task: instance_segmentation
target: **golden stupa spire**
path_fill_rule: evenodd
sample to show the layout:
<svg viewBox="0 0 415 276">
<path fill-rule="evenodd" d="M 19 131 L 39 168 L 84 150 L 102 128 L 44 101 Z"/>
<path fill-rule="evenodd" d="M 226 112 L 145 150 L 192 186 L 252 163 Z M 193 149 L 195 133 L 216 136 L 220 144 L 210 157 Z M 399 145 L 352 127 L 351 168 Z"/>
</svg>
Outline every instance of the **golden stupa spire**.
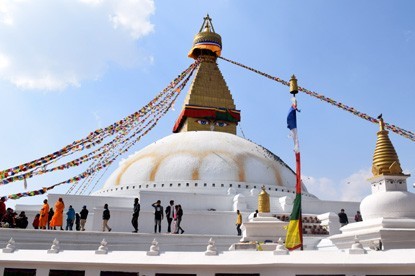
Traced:
<svg viewBox="0 0 415 276">
<path fill-rule="evenodd" d="M 207 15 L 204 20 L 199 32 L 194 38 L 192 48 L 189 53 L 189 57 L 200 60 L 200 62 L 193 81 L 185 98 L 182 111 L 174 127 L 173 132 L 200 131 L 214 131 L 235 134 L 237 125 L 240 120 L 240 111 L 237 110 L 231 93 L 219 69 L 217 62 L 217 57 L 221 55 L 222 44 L 220 35 L 216 33 L 213 27 L 211 18 Z"/>
<path fill-rule="evenodd" d="M 201 55 L 210 56 L 216 58 L 221 55 L 222 45 L 222 40 L 219 34 L 215 33 L 211 18 L 210 18 L 208 13 L 203 22 L 198 34 L 194 37 L 192 49 L 189 51 L 188 56 L 189 57 L 196 59 Z"/>
<path fill-rule="evenodd" d="M 388 134 L 389 132 L 385 130 L 385 125 L 383 120 L 382 115 L 378 115 L 380 131 L 377 134 L 377 139 L 375 151 L 373 157 L 372 172 L 374 177 L 382 175 L 404 175 L 402 171 L 398 157 L 393 145 L 389 138 Z"/>
</svg>

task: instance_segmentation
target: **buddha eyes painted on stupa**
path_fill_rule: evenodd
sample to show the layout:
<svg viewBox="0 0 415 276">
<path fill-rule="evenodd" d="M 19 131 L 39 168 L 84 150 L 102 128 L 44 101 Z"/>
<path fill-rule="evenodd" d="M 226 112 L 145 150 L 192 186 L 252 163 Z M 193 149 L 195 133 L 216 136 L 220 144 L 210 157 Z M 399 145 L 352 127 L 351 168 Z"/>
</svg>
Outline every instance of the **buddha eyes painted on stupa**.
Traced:
<svg viewBox="0 0 415 276">
<path fill-rule="evenodd" d="M 200 119 L 196 120 L 197 123 L 201 125 L 211 125 L 221 127 L 225 127 L 229 125 L 227 122 L 223 121 L 217 121 L 205 119 Z"/>
<path fill-rule="evenodd" d="M 215 126 L 224 127 L 228 126 L 229 124 L 227 122 L 221 121 L 215 121 Z"/>
<path fill-rule="evenodd" d="M 201 125 L 209 125 L 210 124 L 210 120 L 204 119 L 200 119 L 195 121 Z"/>
</svg>

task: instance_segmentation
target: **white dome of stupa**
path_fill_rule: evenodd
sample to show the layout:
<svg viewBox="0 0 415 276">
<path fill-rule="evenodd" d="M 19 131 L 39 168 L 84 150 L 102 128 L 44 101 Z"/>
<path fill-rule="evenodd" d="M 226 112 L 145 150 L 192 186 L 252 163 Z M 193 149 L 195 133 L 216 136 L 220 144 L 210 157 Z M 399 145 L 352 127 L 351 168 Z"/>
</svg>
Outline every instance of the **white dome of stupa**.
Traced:
<svg viewBox="0 0 415 276">
<path fill-rule="evenodd" d="M 133 189 L 153 188 L 165 190 L 180 186 L 195 187 L 194 183 L 199 186 L 223 188 L 227 191 L 230 187 L 234 188 L 259 189 L 263 185 L 274 191 L 294 193 L 296 180 L 294 172 L 278 157 L 263 147 L 236 135 L 221 132 L 209 131 L 189 131 L 170 135 L 151 144 L 120 162 L 119 167 L 113 172 L 104 185 L 96 194 L 117 195 L 133 193 Z M 307 195 L 307 190 L 303 184 L 303 192 Z"/>
<path fill-rule="evenodd" d="M 360 209 L 364 220 L 378 218 L 410 218 L 415 219 L 415 196 L 413 193 L 402 191 L 390 191 L 388 192 L 383 192 L 372 194 L 363 199 L 360 206 Z"/>
</svg>

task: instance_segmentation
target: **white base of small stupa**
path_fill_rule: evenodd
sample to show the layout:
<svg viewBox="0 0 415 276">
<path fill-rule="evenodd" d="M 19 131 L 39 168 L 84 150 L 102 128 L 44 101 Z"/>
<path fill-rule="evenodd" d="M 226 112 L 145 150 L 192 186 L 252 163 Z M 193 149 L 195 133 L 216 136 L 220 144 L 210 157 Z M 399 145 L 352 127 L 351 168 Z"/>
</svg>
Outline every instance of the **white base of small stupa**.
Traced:
<svg viewBox="0 0 415 276">
<path fill-rule="evenodd" d="M 288 222 L 284 222 L 274 217 L 269 213 L 258 213 L 257 218 L 251 218 L 248 222 L 244 223 L 242 227 L 243 235 L 241 241 L 245 242 L 254 241 L 260 242 L 269 241 L 276 242 L 280 237 L 285 239 L 286 234 L 286 230 L 285 228 L 288 224 Z"/>
<path fill-rule="evenodd" d="M 380 250 L 382 249 L 387 250 L 392 249 L 415 248 L 415 219 L 395 218 L 376 218 L 360 222 L 349 224 L 341 228 L 342 234 L 334 235 L 328 238 L 334 243 L 337 248 L 342 249 L 350 248 L 356 237 L 364 247 Z"/>
</svg>

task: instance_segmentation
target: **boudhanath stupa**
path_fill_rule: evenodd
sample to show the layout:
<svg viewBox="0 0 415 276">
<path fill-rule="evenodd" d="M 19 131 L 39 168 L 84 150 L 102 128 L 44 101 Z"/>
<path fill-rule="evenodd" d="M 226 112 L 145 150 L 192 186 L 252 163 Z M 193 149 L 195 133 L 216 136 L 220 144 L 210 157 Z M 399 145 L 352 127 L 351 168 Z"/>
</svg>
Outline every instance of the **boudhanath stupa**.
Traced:
<svg viewBox="0 0 415 276">
<path fill-rule="evenodd" d="M 51 206 L 60 196 L 77 210 L 87 204 L 89 212 L 85 231 L 63 231 L 1 228 L 0 274 L 9 275 L 391 275 L 413 275 L 415 271 L 415 195 L 407 191 L 406 176 L 402 171 L 399 159 L 381 119 L 372 167 L 373 177 L 367 181 L 373 191 L 362 202 L 326 201 L 308 192 L 306 186 L 302 183 L 302 216 L 303 250 L 288 251 L 284 245 L 285 233 L 296 193 L 296 173 L 279 157 L 264 147 L 237 135 L 237 125 L 242 119 L 242 111 L 238 109 L 217 63 L 222 50 L 221 36 L 214 30 L 211 19 L 207 16 L 194 40 L 188 56 L 200 62 L 188 91 L 180 114 L 173 128 L 173 133 L 141 149 L 120 162 L 118 167 L 108 178 L 102 188 L 91 195 L 77 195 L 47 194 Z M 162 233 L 154 234 L 154 217 L 152 204 L 159 199 L 166 208 L 170 200 L 182 205 L 184 212 L 182 226 L 186 233 L 176 235 L 168 233 L 166 219 L 162 223 Z M 140 198 L 139 233 L 132 233 L 131 217 L 134 198 Z M 102 232 L 102 214 L 105 203 L 111 208 L 111 232 Z M 16 211 L 25 210 L 31 222 L 41 206 L 16 205 Z M 235 222 L 237 209 L 243 216 L 243 236 L 236 236 Z M 349 215 L 349 224 L 341 227 L 337 213 L 344 208 Z M 265 212 L 258 203 L 264 198 L 268 198 L 270 210 Z M 353 216 L 360 209 L 364 221 L 354 222 Z M 254 213 L 258 208 L 260 213 L 254 218 Z"/>
</svg>

